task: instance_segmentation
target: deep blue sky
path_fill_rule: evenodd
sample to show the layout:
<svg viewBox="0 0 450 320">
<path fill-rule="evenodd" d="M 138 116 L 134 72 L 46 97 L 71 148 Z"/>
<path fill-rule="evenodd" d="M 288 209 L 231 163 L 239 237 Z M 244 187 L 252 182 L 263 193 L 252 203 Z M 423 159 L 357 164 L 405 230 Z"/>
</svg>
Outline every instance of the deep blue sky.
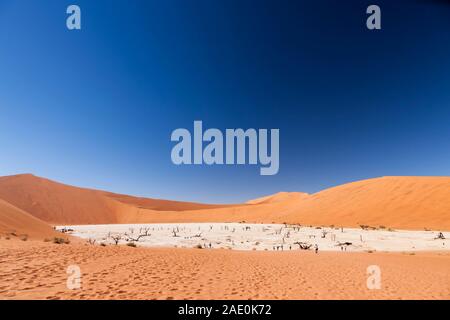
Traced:
<svg viewBox="0 0 450 320">
<path fill-rule="evenodd" d="M 71 184 L 151 197 L 210 202 L 236 202 L 280 191 L 298 191 L 313 192 L 341 183 L 384 175 L 450 175 L 450 3 L 446 1 L 308 1 L 190 0 L 140 1 L 44 0 L 16 1 L 0 0 L 0 175 L 28 172 Z M 274 176 L 259 176 L 259 166 L 174 166 L 170 158 L 172 130 L 182 127 L 191 129 L 194 120 L 202 120 L 206 128 L 280 128 L 280 172 Z M 370 31 L 365 28 L 366 7 L 374 2 L 382 8 L 382 31 Z M 65 26 L 66 9 L 69 4 L 79 4 L 82 10 L 82 31 L 68 31 Z"/>
</svg>

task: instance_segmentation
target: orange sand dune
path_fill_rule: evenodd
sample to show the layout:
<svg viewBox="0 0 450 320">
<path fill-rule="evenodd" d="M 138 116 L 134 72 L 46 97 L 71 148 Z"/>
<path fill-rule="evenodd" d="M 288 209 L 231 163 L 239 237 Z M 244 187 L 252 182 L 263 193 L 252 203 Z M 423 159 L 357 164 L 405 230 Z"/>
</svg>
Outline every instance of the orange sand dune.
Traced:
<svg viewBox="0 0 450 320">
<path fill-rule="evenodd" d="M 103 224 L 132 222 L 135 216 L 140 216 L 141 209 L 153 211 L 169 211 L 198 210 L 210 208 L 227 207 L 226 205 L 212 205 L 134 197 L 95 190 L 71 186 L 59 183 L 29 174 L 0 177 L 0 198 L 29 213 L 38 218 L 51 224 Z"/>
<path fill-rule="evenodd" d="M 307 225 L 332 225 L 346 227 L 358 227 L 362 225 L 369 225 L 375 227 L 383 226 L 387 228 L 414 229 L 450 230 L 450 177 L 383 177 L 345 184 L 310 195 L 300 194 L 282 194 L 280 202 L 275 200 L 281 196 L 269 197 L 250 202 L 255 204 L 238 207 L 213 209 L 202 212 L 196 211 L 154 213 L 149 212 L 138 217 L 139 222 L 232 222 L 237 221 L 275 223 L 293 223 Z"/>
<path fill-rule="evenodd" d="M 212 204 L 206 204 L 190 202 L 173 201 L 171 200 L 154 199 L 124 195 L 107 192 L 103 192 L 103 194 L 112 199 L 114 199 L 122 203 L 128 204 L 139 208 L 152 210 L 159 211 L 182 211 L 195 210 L 210 209 L 223 207 L 227 207 L 238 206 L 236 205 L 226 205 L 222 204 L 218 205 Z"/>
<path fill-rule="evenodd" d="M 327 225 L 331 224 L 349 226 L 357 226 L 363 224 L 373 226 L 383 226 L 402 229 L 421 229 L 425 228 L 437 230 L 450 230 L 450 177 L 382 177 L 342 185 L 322 191 L 313 195 L 299 205 L 281 214 L 280 219 L 289 222 L 301 222 L 317 225 Z"/>
<path fill-rule="evenodd" d="M 44 221 L 55 224 L 83 224 L 106 223 L 117 223 L 118 219 L 114 210 L 114 206 L 109 199 L 105 197 L 99 192 L 73 187 L 30 175 L 19 175 L 15 176 L 0 177 L 0 198 Z"/>
<path fill-rule="evenodd" d="M 165 222 L 236 222 L 295 223 L 307 225 L 330 225 L 350 227 L 356 227 L 360 225 L 381 226 L 388 228 L 450 230 L 450 177 L 385 177 L 359 181 L 342 185 L 309 195 L 295 192 L 278 194 L 250 201 L 246 204 L 236 205 L 206 205 L 194 203 L 140 198 L 89 189 L 73 187 L 30 175 L 0 177 L 0 198 L 42 220 L 52 224 L 91 224 Z"/>
<path fill-rule="evenodd" d="M 7 236 L 12 237 L 16 236 L 25 239 L 25 236 L 31 239 L 38 239 L 51 238 L 58 235 L 59 233 L 53 230 L 54 229 L 44 222 L 36 218 L 24 211 L 0 199 L 0 236 Z"/>
<path fill-rule="evenodd" d="M 0 299 L 253 299 L 423 299 L 450 299 L 450 257 L 448 253 L 421 253 L 414 255 L 398 253 L 360 253 L 302 252 L 298 251 L 280 252 L 185 249 L 154 249 L 119 246 L 60 245 L 29 241 L 25 242 L 0 240 L 0 257 L 2 264 L 0 271 Z M 379 266 L 381 273 L 380 289 L 367 289 L 367 268 L 372 265 Z M 68 276 L 67 270 L 70 265 L 77 265 L 80 269 L 81 288 L 72 290 L 67 288 Z"/>
</svg>

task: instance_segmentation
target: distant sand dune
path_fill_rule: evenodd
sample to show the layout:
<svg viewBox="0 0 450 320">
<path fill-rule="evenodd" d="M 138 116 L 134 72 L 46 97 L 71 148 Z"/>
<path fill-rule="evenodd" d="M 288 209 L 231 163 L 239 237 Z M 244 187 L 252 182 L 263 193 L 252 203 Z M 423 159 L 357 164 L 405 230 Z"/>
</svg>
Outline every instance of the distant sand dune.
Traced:
<svg viewBox="0 0 450 320">
<path fill-rule="evenodd" d="M 383 177 L 382 178 L 370 179 L 342 185 L 314 194 L 305 201 L 282 214 L 280 218 L 288 222 L 303 221 L 310 224 L 330 224 L 350 226 L 357 226 L 363 224 L 377 227 L 382 226 L 403 229 L 420 229 L 427 228 L 437 230 L 441 229 L 450 230 L 450 177 Z"/>
<path fill-rule="evenodd" d="M 450 230 L 450 177 L 385 177 L 366 180 L 345 184 L 310 195 L 298 192 L 280 193 L 238 205 L 211 205 L 134 197 L 101 191 L 69 186 L 31 175 L 20 175 L 16 176 L 0 177 L 0 198 L 42 220 L 54 225 L 89 224 L 183 222 L 238 222 L 242 221 L 258 223 L 296 223 L 306 225 L 316 225 L 354 227 L 361 225 L 369 225 L 375 227 L 383 226 L 387 228 L 414 229 Z"/>
<path fill-rule="evenodd" d="M 36 217 L 51 224 L 101 224 L 129 222 L 139 218 L 141 210 L 153 212 L 164 211 L 171 211 L 176 212 L 188 210 L 199 210 L 211 208 L 226 207 L 231 205 L 213 205 L 135 197 L 71 186 L 59 183 L 43 178 L 28 174 L 0 177 L 0 198 L 31 214 Z"/>
<path fill-rule="evenodd" d="M 418 230 L 428 229 L 433 230 L 450 230 L 450 177 L 383 177 L 345 184 L 310 195 L 283 195 L 284 200 L 274 201 L 274 197 L 268 197 L 258 200 L 247 206 L 211 209 L 206 212 L 187 211 L 182 214 L 167 211 L 164 215 L 148 213 L 138 222 L 233 222 L 237 221 L 273 223 L 296 223 L 306 225 L 357 227 L 364 225 L 379 227 Z"/>
<path fill-rule="evenodd" d="M 147 209 L 157 211 L 177 211 L 200 210 L 218 208 L 225 207 L 240 206 L 238 205 L 204 204 L 200 203 L 186 202 L 167 200 L 136 197 L 125 195 L 106 192 L 103 192 L 104 195 L 110 198 L 118 201 L 122 203 L 137 207 L 143 209 Z"/>
</svg>

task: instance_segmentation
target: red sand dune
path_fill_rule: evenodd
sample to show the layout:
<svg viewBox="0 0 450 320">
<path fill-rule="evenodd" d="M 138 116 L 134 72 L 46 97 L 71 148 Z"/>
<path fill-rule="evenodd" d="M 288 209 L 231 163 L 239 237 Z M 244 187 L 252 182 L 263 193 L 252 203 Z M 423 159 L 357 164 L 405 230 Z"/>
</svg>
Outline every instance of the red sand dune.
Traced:
<svg viewBox="0 0 450 320">
<path fill-rule="evenodd" d="M 19 175 L 15 176 L 0 177 L 0 198 L 8 202 L 42 220 L 54 224 L 84 224 L 107 223 L 115 223 L 118 221 L 114 207 L 109 199 L 105 197 L 99 192 L 73 187 L 30 175 Z"/>
<path fill-rule="evenodd" d="M 255 204 L 241 207 L 214 209 L 204 213 L 196 212 L 184 212 L 183 215 L 168 212 L 164 216 L 164 221 L 173 222 L 180 220 L 209 221 L 213 222 L 228 221 L 295 223 L 306 225 L 315 225 L 351 227 L 358 227 L 362 225 L 369 225 L 375 227 L 384 226 L 388 228 L 423 230 L 424 228 L 436 230 L 450 230 L 450 177 L 382 177 L 345 184 L 307 196 L 292 196 L 284 201 L 259 201 Z M 155 220 L 161 220 L 162 216 L 155 216 Z"/>
<path fill-rule="evenodd" d="M 107 192 L 103 192 L 104 195 L 112 199 L 116 200 L 120 202 L 144 209 L 159 211 L 179 211 L 198 210 L 237 206 L 239 205 L 211 204 L 206 204 L 190 202 L 185 202 L 168 200 L 156 199 L 137 197 Z"/>
<path fill-rule="evenodd" d="M 331 224 L 349 226 L 358 226 L 362 224 L 373 226 L 383 226 L 402 229 L 419 229 L 450 230 L 450 177 L 383 177 L 360 181 L 342 185 L 322 191 L 313 195 L 296 207 L 281 215 L 280 219 L 288 222 L 305 221 L 305 223 L 325 225 Z"/>
<path fill-rule="evenodd" d="M 32 239 L 42 239 L 57 236 L 58 233 L 46 223 L 36 218 L 24 211 L 0 199 L 0 235 L 13 237 L 13 235 L 20 237 L 26 236 Z"/>
<path fill-rule="evenodd" d="M 305 225 L 330 225 L 350 227 L 356 227 L 363 224 L 376 227 L 383 226 L 388 228 L 450 230 L 450 177 L 385 177 L 366 180 L 345 184 L 310 195 L 303 193 L 282 193 L 250 201 L 246 204 L 236 205 L 208 205 L 193 203 L 140 198 L 69 186 L 31 175 L 19 175 L 17 176 L 0 177 L 0 198 L 42 220 L 52 224 L 95 224 L 161 222 L 238 222 L 297 223 Z"/>
<path fill-rule="evenodd" d="M 135 197 L 107 192 L 75 187 L 59 183 L 29 174 L 0 177 L 0 198 L 31 214 L 36 217 L 51 224 L 103 224 L 132 222 L 139 217 L 141 212 L 168 211 L 201 210 L 222 207 L 227 207 L 231 205 L 213 205 Z"/>
</svg>

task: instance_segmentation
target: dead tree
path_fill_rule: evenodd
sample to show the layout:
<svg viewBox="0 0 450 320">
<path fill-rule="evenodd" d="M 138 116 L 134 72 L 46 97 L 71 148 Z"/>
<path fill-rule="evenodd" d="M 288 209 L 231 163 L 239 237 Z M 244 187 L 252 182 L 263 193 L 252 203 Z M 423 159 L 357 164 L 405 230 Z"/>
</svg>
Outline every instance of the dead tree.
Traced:
<svg viewBox="0 0 450 320">
<path fill-rule="evenodd" d="M 133 237 L 130 235 L 126 233 L 125 234 L 126 238 L 127 237 L 126 241 L 129 242 L 129 241 L 134 242 L 139 242 L 140 239 L 144 237 L 151 236 L 150 232 L 149 234 L 150 229 L 148 228 L 141 228 L 140 231 L 139 235 L 137 237 Z"/>
<path fill-rule="evenodd" d="M 340 243 L 336 244 L 336 246 L 349 246 L 353 244 L 350 242 L 338 242 Z"/>
<path fill-rule="evenodd" d="M 119 241 L 123 238 L 122 237 L 119 233 L 118 235 L 114 235 L 109 237 L 114 241 L 115 245 L 118 245 Z"/>
<path fill-rule="evenodd" d="M 148 228 L 140 228 L 140 234 L 144 236 L 150 236 L 150 228 L 146 227 Z"/>
<path fill-rule="evenodd" d="M 312 246 L 313 245 L 308 243 L 302 242 L 296 242 L 293 244 L 297 244 L 299 247 L 299 249 L 304 250 L 309 250 Z"/>
</svg>

